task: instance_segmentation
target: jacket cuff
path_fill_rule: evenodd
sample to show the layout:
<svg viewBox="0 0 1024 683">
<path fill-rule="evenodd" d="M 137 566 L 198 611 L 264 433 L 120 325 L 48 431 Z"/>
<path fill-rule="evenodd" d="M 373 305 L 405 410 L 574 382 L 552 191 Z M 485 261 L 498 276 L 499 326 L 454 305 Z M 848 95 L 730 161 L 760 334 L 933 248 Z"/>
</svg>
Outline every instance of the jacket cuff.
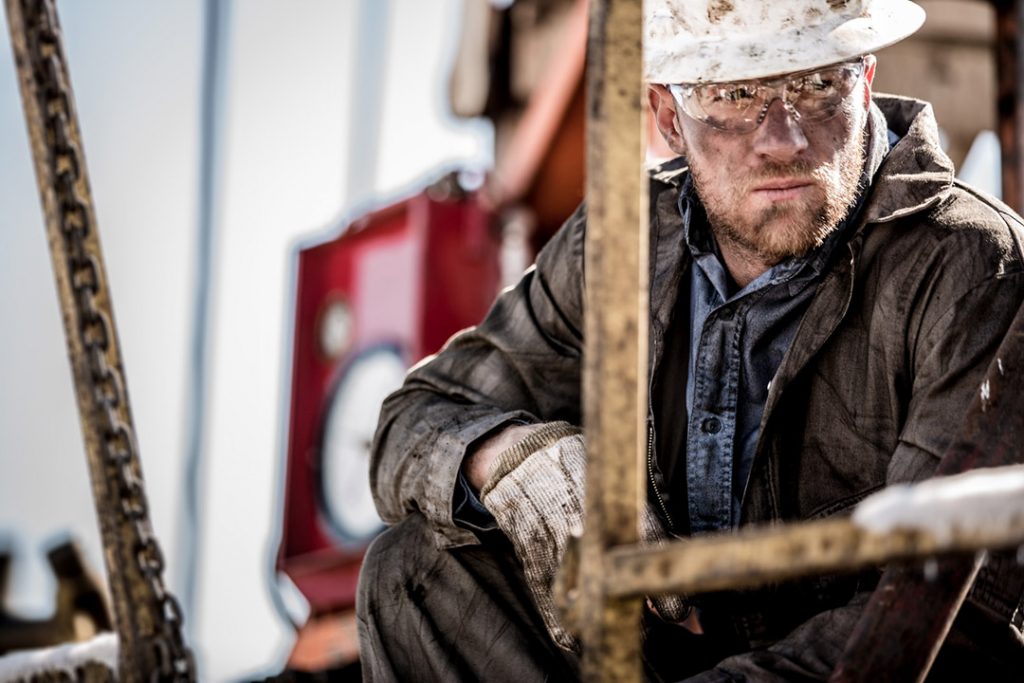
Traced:
<svg viewBox="0 0 1024 683">
<path fill-rule="evenodd" d="M 453 519 L 458 526 L 477 532 L 485 532 L 497 529 L 497 524 L 493 516 L 480 501 L 464 476 L 460 471 L 453 498 Z"/>
<path fill-rule="evenodd" d="M 423 510 L 430 522 L 437 548 L 444 549 L 479 544 L 480 540 L 475 532 L 456 523 L 453 504 L 458 488 L 458 479 L 466 452 L 472 444 L 493 430 L 507 424 L 524 423 L 532 424 L 537 422 L 537 418 L 524 411 L 496 412 L 466 410 L 463 416 L 465 422 L 452 430 L 439 433 L 434 444 L 434 462 L 438 463 L 437 467 L 428 472 Z"/>
</svg>

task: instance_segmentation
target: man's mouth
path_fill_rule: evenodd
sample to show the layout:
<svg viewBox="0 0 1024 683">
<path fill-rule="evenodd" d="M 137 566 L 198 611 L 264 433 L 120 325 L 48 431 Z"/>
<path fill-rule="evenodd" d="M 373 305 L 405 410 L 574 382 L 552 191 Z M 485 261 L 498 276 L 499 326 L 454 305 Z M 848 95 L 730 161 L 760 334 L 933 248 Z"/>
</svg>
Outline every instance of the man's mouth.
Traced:
<svg viewBox="0 0 1024 683">
<path fill-rule="evenodd" d="M 759 184 L 753 187 L 751 192 L 754 196 L 766 199 L 773 202 L 790 200 L 799 198 L 811 190 L 814 185 L 812 181 L 800 178 L 776 178 Z"/>
</svg>

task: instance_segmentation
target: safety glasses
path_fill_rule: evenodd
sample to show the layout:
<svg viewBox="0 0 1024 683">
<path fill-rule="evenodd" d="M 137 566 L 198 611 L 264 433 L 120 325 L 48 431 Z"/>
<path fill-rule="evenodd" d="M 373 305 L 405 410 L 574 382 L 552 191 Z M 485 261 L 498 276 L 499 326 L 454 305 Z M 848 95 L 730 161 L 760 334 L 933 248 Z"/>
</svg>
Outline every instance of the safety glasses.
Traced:
<svg viewBox="0 0 1024 683">
<path fill-rule="evenodd" d="M 761 124 L 770 106 L 776 99 L 780 99 L 795 121 L 823 121 L 835 116 L 842 103 L 850 94 L 864 72 L 866 59 L 862 57 L 857 60 L 823 68 L 790 74 L 775 79 L 738 82 L 699 84 L 672 84 L 668 87 L 678 105 L 687 115 L 712 127 L 729 132 L 741 133 L 753 131 Z"/>
</svg>

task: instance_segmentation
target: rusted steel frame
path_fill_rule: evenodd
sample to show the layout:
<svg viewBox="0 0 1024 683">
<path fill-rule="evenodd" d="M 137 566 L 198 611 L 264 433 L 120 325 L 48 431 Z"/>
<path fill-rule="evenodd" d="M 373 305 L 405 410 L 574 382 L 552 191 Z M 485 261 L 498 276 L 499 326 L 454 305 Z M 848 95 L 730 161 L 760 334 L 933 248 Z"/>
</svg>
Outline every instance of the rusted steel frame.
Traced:
<svg viewBox="0 0 1024 683">
<path fill-rule="evenodd" d="M 924 680 L 978 572 L 978 563 L 974 559 L 944 558 L 938 565 L 936 575 L 927 580 L 919 573 L 905 567 L 895 567 L 887 570 L 858 622 L 831 680 L 838 682 L 889 680 Z M 1024 308 L 1023 304 L 998 349 L 951 445 L 938 464 L 936 475 L 951 475 L 971 469 L 1024 463 L 1024 403 L 1019 399 L 1024 393 Z"/>
<path fill-rule="evenodd" d="M 973 554 L 980 550 L 1018 546 L 1024 542 L 1024 521 L 1023 517 L 1002 528 L 989 528 L 977 533 L 957 534 L 948 539 L 938 539 L 926 532 L 901 530 L 883 534 L 872 533 L 846 519 L 797 524 L 765 529 L 750 528 L 739 533 L 700 537 L 656 548 L 623 547 L 614 549 L 607 554 L 604 570 L 608 593 L 614 596 L 636 596 L 659 593 L 677 593 L 696 594 L 716 591 L 754 588 L 776 582 L 820 574 L 852 571 L 894 562 L 932 557 L 950 553 Z"/>
<path fill-rule="evenodd" d="M 588 156 L 587 179 L 588 219 L 585 250 L 586 281 L 583 404 L 588 450 L 584 535 L 580 543 L 579 605 L 584 679 L 590 681 L 639 681 L 641 676 L 639 626 L 641 600 L 610 598 L 602 575 L 604 554 L 610 546 L 636 543 L 638 510 L 644 496 L 641 473 L 645 448 L 648 302 L 647 186 L 643 171 L 643 89 L 641 52 L 642 0 L 594 0 L 591 4 L 587 74 Z"/>
<path fill-rule="evenodd" d="M 150 523 L 137 446 L 78 123 L 54 0 L 6 0 L 6 11 L 64 325 L 112 601 L 120 645 L 119 680 L 194 680 L 191 655 L 181 639 L 181 608 L 163 585 L 163 557 Z"/>
<path fill-rule="evenodd" d="M 925 582 L 920 572 L 908 567 L 891 567 L 883 577 L 848 642 L 842 658 L 829 680 L 833 683 L 869 682 L 877 680 L 881 673 L 887 680 L 924 681 L 980 569 L 983 554 L 973 558 L 946 557 L 935 560 L 931 581 Z M 904 614 L 895 618 L 884 615 L 894 610 L 902 610 Z"/>
<path fill-rule="evenodd" d="M 998 134 L 1001 148 L 1002 190 L 1003 200 L 1017 212 L 1024 212 L 1024 113 L 1024 45 L 1021 40 L 1022 16 L 1024 12 L 1024 3 L 1019 0 L 995 0 L 996 28 L 995 53 L 997 80 L 997 98 Z"/>
</svg>

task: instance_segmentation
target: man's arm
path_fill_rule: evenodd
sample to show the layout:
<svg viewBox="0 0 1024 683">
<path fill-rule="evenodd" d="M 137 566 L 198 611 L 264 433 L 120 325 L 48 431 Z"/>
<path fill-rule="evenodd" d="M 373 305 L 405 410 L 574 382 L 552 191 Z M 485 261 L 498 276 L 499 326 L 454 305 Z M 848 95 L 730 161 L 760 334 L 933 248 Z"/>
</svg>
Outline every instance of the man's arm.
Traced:
<svg viewBox="0 0 1024 683">
<path fill-rule="evenodd" d="M 516 286 L 501 294 L 482 324 L 454 336 L 440 353 L 411 370 L 402 388 L 385 400 L 372 450 L 370 480 L 378 510 L 385 520 L 394 523 L 413 511 L 421 511 L 447 544 L 475 543 L 475 536 L 453 524 L 451 499 L 467 452 L 508 427 L 557 420 L 580 423 L 580 362 L 582 346 L 584 207 L 580 207 L 538 256 L 537 262 Z M 465 473 L 472 487 L 479 489 L 492 457 L 498 452 L 489 446 L 466 464 Z M 513 438 L 515 431 L 497 438 Z"/>
</svg>

